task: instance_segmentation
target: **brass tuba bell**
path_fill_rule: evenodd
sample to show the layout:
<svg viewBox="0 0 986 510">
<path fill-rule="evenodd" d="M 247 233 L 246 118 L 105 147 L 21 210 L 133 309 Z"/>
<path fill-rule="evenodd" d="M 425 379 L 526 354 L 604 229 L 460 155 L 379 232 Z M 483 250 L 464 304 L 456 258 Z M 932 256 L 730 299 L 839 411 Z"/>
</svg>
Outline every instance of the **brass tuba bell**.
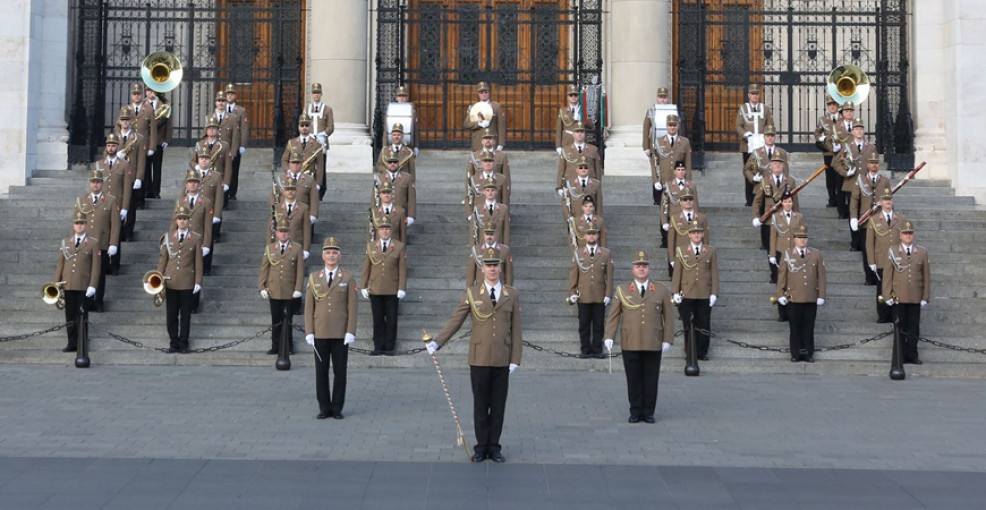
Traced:
<svg viewBox="0 0 986 510">
<path fill-rule="evenodd" d="M 67 282 L 63 281 L 61 282 L 54 282 L 46 283 L 42 288 L 42 298 L 44 303 L 49 304 L 54 304 L 57 309 L 65 309 L 64 293 L 62 287 Z"/>
<path fill-rule="evenodd" d="M 156 306 L 161 306 L 164 301 L 164 295 L 165 291 L 164 280 L 166 279 L 161 272 L 154 270 L 145 273 L 142 280 L 144 292 L 153 296 L 154 304 Z"/>
<path fill-rule="evenodd" d="M 141 78 L 147 87 L 157 92 L 169 92 L 178 86 L 182 80 L 183 72 L 181 63 L 172 53 L 165 51 L 159 51 L 150 54 L 144 58 L 141 64 L 140 69 Z"/>
<path fill-rule="evenodd" d="M 827 90 L 830 96 L 840 105 L 850 101 L 857 105 L 866 100 L 870 90 L 870 81 L 867 75 L 861 68 L 850 64 L 846 64 L 835 68 L 831 72 L 827 80 Z"/>
</svg>

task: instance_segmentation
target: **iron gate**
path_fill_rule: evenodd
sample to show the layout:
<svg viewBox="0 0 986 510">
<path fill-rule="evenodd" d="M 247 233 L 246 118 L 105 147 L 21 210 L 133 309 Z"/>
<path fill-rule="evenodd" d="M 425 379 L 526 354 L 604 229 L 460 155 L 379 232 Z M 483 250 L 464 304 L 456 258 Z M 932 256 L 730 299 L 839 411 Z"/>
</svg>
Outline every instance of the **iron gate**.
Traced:
<svg viewBox="0 0 986 510">
<path fill-rule="evenodd" d="M 70 161 L 90 162 L 111 129 L 120 107 L 129 102 L 129 84 L 140 82 L 139 67 L 144 57 L 153 51 L 164 50 L 174 53 L 183 64 L 183 80 L 179 87 L 165 95 L 172 105 L 173 144 L 190 145 L 200 137 L 206 114 L 214 110 L 214 95 L 225 83 L 235 83 L 238 91 L 237 102 L 248 109 L 251 145 L 280 147 L 294 132 L 294 119 L 303 104 L 303 26 L 304 0 L 77 0 L 73 10 L 75 21 L 75 44 L 74 87 L 70 120 Z"/>
<path fill-rule="evenodd" d="M 386 107 L 394 98 L 398 85 L 407 86 L 418 115 L 416 131 L 421 147 L 446 149 L 469 147 L 469 135 L 462 126 L 467 107 L 477 100 L 475 86 L 480 81 L 490 82 L 491 98 L 503 104 L 507 119 L 507 146 L 512 149 L 554 149 L 554 129 L 558 108 L 566 103 L 566 85 L 601 84 L 602 60 L 602 0 L 378 0 L 376 8 L 376 94 L 373 122 L 374 144 L 379 149 L 382 140 Z M 589 134 L 590 141 L 600 138 L 602 123 L 595 119 L 596 132 Z"/>
<path fill-rule="evenodd" d="M 693 147 L 699 151 L 736 150 L 740 139 L 733 126 L 738 106 L 746 101 L 746 85 L 757 82 L 763 90 L 761 99 L 773 109 L 779 144 L 794 150 L 813 150 L 813 131 L 817 120 L 825 111 L 825 83 L 830 71 L 841 64 L 853 64 L 865 70 L 873 85 L 869 98 L 855 110 L 892 170 L 910 170 L 913 166 L 913 128 L 908 102 L 907 0 L 676 0 L 677 34 L 676 97 L 689 121 Z"/>
</svg>

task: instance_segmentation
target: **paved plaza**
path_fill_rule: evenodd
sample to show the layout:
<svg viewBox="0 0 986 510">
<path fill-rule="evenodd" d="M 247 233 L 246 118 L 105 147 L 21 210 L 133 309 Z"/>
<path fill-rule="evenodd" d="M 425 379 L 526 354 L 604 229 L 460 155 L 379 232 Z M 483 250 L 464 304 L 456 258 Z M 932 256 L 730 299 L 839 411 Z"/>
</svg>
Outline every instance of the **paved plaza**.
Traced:
<svg viewBox="0 0 986 510">
<path fill-rule="evenodd" d="M 770 375 L 704 375 L 698 378 L 662 373 L 657 425 L 628 424 L 625 385 L 622 373 L 525 371 L 523 367 L 512 376 L 503 440 L 507 464 L 468 464 L 463 448 L 455 446 L 455 429 L 434 371 L 353 369 L 350 373 L 344 420 L 317 420 L 312 375 L 307 367 L 284 372 L 258 367 L 179 367 L 97 366 L 84 371 L 69 366 L 0 366 L 0 508 L 293 508 L 334 501 L 346 508 L 611 508 L 618 504 L 645 502 L 657 508 L 979 508 L 986 495 L 986 444 L 981 435 L 986 417 L 986 388 L 977 380 L 914 378 L 895 383 L 886 378 Z M 450 368 L 446 374 L 468 438 L 473 436 L 467 372 Z"/>
</svg>

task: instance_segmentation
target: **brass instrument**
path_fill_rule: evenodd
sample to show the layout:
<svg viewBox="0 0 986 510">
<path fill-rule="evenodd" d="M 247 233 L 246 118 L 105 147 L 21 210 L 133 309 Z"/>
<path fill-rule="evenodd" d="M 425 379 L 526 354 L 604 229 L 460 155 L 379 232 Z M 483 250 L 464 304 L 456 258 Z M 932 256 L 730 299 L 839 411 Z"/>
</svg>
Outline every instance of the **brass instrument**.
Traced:
<svg viewBox="0 0 986 510">
<path fill-rule="evenodd" d="M 165 118 L 170 118 L 171 114 L 171 105 L 159 99 L 161 104 L 156 108 L 154 112 L 154 116 L 155 120 L 159 120 Z"/>
<path fill-rule="evenodd" d="M 172 53 L 165 51 L 159 51 L 150 54 L 143 59 L 140 68 L 140 72 L 142 80 L 148 88 L 157 92 L 168 92 L 174 89 L 180 84 L 183 74 L 182 66 L 180 62 Z M 160 118 L 155 111 L 156 118 Z"/>
<path fill-rule="evenodd" d="M 769 301 L 771 305 L 777 305 L 779 300 L 777 296 L 770 296 Z M 790 297 L 787 293 L 783 296 L 789 299 L 790 301 Z"/>
<path fill-rule="evenodd" d="M 883 303 L 884 305 L 887 299 L 883 295 L 879 295 L 877 298 L 877 302 L 882 305 Z M 890 299 L 894 300 L 896 303 L 896 296 L 892 294 L 891 293 Z"/>
<path fill-rule="evenodd" d="M 473 104 L 469 109 L 468 114 L 469 121 L 478 122 L 482 120 L 490 120 L 493 118 L 494 114 L 492 107 L 488 102 L 481 101 Z"/>
<path fill-rule="evenodd" d="M 841 105 L 849 101 L 857 105 L 865 101 L 870 91 L 870 81 L 867 75 L 861 68 L 850 64 L 846 64 L 835 68 L 831 72 L 827 80 L 827 90 L 829 94 L 835 101 Z"/>
<path fill-rule="evenodd" d="M 58 310 L 65 309 L 64 293 L 62 286 L 68 282 L 64 281 L 59 282 L 54 282 L 46 283 L 42 288 L 42 298 L 44 303 L 49 304 L 54 304 Z"/>
<path fill-rule="evenodd" d="M 322 155 L 321 150 L 317 150 L 302 162 L 302 171 L 307 174 L 314 175 L 312 171 L 308 170 L 310 165 L 317 157 Z"/>
<path fill-rule="evenodd" d="M 159 307 L 163 304 L 165 296 L 165 290 L 164 281 L 170 279 L 170 277 L 166 277 L 160 272 L 156 270 L 152 270 L 145 273 L 142 279 L 143 288 L 146 293 L 153 296 L 154 305 Z"/>
</svg>

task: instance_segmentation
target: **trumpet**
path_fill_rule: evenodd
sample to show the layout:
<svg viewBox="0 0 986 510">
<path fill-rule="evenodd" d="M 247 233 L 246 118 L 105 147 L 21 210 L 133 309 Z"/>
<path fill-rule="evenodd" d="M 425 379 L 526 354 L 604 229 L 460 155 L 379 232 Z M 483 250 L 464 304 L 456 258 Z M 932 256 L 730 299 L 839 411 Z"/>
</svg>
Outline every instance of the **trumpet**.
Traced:
<svg viewBox="0 0 986 510">
<path fill-rule="evenodd" d="M 46 283 L 42 288 L 42 298 L 44 303 L 49 304 L 53 304 L 60 310 L 65 308 L 64 292 L 62 287 L 66 282 L 65 280 L 60 282 L 54 282 Z"/>
<path fill-rule="evenodd" d="M 776 296 L 770 296 L 769 301 L 771 305 L 777 305 L 780 299 Z M 786 294 L 783 297 L 789 298 L 787 299 L 790 300 L 790 296 Z"/>
<path fill-rule="evenodd" d="M 142 280 L 144 292 L 153 296 L 153 301 L 155 306 L 161 306 L 164 301 L 165 295 L 165 290 L 164 281 L 171 279 L 158 271 L 153 270 L 145 273 Z"/>
<path fill-rule="evenodd" d="M 878 303 L 882 305 L 883 304 L 887 301 L 887 297 L 886 299 L 883 295 L 878 295 L 877 300 Z M 889 299 L 893 299 L 896 303 L 896 296 L 892 294 Z"/>
</svg>

